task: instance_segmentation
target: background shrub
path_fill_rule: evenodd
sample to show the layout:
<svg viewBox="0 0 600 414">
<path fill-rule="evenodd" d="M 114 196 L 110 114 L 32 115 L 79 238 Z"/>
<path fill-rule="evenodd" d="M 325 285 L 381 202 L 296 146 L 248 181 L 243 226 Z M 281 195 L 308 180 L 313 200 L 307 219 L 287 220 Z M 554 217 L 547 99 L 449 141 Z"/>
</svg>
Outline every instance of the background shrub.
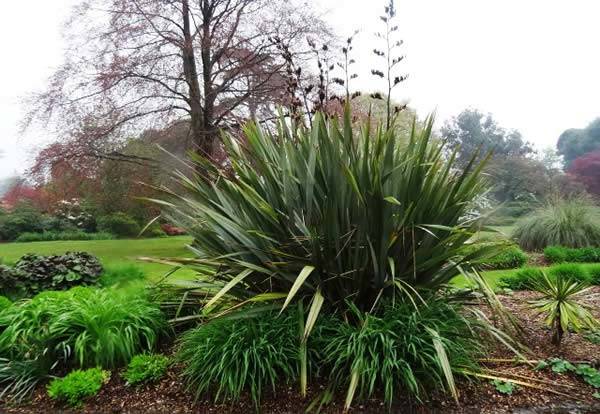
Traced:
<svg viewBox="0 0 600 414">
<path fill-rule="evenodd" d="M 544 249 L 544 257 L 551 263 L 561 263 L 567 261 L 567 253 L 568 249 L 564 247 L 558 246 L 549 246 Z"/>
<path fill-rule="evenodd" d="M 513 274 L 509 275 L 504 275 L 499 279 L 498 284 L 500 287 L 509 289 L 514 290 L 527 290 L 531 289 L 533 282 L 543 277 L 543 273 L 541 269 L 531 267 L 522 269 Z"/>
<path fill-rule="evenodd" d="M 73 231 L 65 231 L 59 232 L 47 231 L 40 233 L 23 233 L 16 238 L 14 242 L 26 242 L 49 241 L 65 241 L 88 240 L 108 240 L 116 238 L 113 234 L 104 232 L 96 233 L 88 233 L 78 230 Z"/>
<path fill-rule="evenodd" d="M 65 402 L 74 407 L 80 407 L 85 399 L 95 395 L 99 392 L 102 386 L 110 377 L 110 372 L 97 368 L 92 368 L 85 370 L 74 370 L 63 378 L 56 378 L 49 383 L 47 390 L 48 395 L 53 399 Z"/>
<path fill-rule="evenodd" d="M 9 241 L 15 240 L 20 234 L 27 232 L 39 232 L 43 231 L 44 221 L 44 216 L 34 208 L 27 205 L 19 204 L 11 213 L 0 215 L 0 240 Z"/>
<path fill-rule="evenodd" d="M 130 385 L 135 385 L 147 382 L 159 381 L 165 374 L 170 363 L 169 357 L 158 354 L 143 354 L 134 356 L 129 364 L 127 369 L 123 375 L 123 377 Z"/>
<path fill-rule="evenodd" d="M 548 271 L 548 274 L 551 279 L 555 279 L 560 277 L 566 280 L 569 280 L 581 282 L 588 282 L 589 284 L 590 278 L 588 273 L 581 265 L 569 263 L 563 263 L 565 264 L 560 264 L 550 267 Z"/>
<path fill-rule="evenodd" d="M 98 218 L 97 225 L 99 231 L 113 234 L 119 237 L 137 237 L 141 230 L 140 225 L 131 217 L 125 213 L 119 212 Z"/>
<path fill-rule="evenodd" d="M 231 398 L 238 399 L 243 391 L 249 391 L 257 407 L 264 388 L 272 388 L 297 379 L 299 372 L 299 323 L 297 314 L 288 311 L 279 316 L 277 312 L 262 313 L 257 318 L 217 319 L 186 332 L 180 340 L 177 360 L 184 364 L 183 375 L 189 390 L 198 397 L 212 389 L 215 401 Z"/>
<path fill-rule="evenodd" d="M 26 255 L 20 258 L 12 269 L 4 267 L 0 268 L 0 288 L 4 292 L 12 292 L 18 294 L 31 295 L 46 290 L 65 290 L 74 286 L 95 284 L 102 271 L 102 266 L 96 257 L 84 252 L 68 252 L 63 255 L 51 256 L 42 256 L 31 254 Z"/>
<path fill-rule="evenodd" d="M 478 263 L 486 269 L 492 270 L 520 268 L 527 263 L 528 257 L 518 246 L 512 245 L 500 251 L 500 253 Z"/>
<path fill-rule="evenodd" d="M 552 263 L 571 262 L 580 262 L 595 263 L 600 262 L 600 247 L 569 248 L 558 246 L 552 246 L 544 249 L 544 254 L 547 260 Z"/>
<path fill-rule="evenodd" d="M 526 250 L 541 250 L 548 246 L 584 247 L 593 246 L 600 246 L 600 208 L 582 198 L 567 200 L 556 200 L 544 207 L 536 211 L 518 223 L 513 235 L 518 241 L 520 246 Z"/>
</svg>

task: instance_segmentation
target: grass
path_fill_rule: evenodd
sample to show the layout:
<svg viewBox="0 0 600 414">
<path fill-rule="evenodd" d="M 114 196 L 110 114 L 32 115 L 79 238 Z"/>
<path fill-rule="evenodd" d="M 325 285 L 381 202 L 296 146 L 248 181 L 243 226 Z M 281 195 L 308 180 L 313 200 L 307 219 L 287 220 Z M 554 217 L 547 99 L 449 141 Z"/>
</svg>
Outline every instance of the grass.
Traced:
<svg viewBox="0 0 600 414">
<path fill-rule="evenodd" d="M 159 279 L 172 268 L 168 265 L 144 262 L 138 260 L 139 257 L 191 257 L 185 246 L 191 242 L 191 237 L 183 236 L 174 237 L 143 239 L 100 240 L 88 241 L 67 241 L 15 243 L 0 244 L 0 257 L 3 262 L 13 263 L 26 253 L 34 253 L 42 255 L 62 254 L 68 251 L 85 251 L 97 256 L 105 267 L 115 267 L 134 264 L 145 272 L 151 281 Z M 183 279 L 191 279 L 194 275 L 194 271 L 182 269 L 175 273 L 172 278 Z"/>
<path fill-rule="evenodd" d="M 14 262 L 24 254 L 32 252 L 39 254 L 61 254 L 67 251 L 87 251 L 97 256 L 105 267 L 119 267 L 133 264 L 144 271 L 152 281 L 159 279 L 172 268 L 167 265 L 143 262 L 136 259 L 140 257 L 193 257 L 186 249 L 185 245 L 191 242 L 191 238 L 187 236 L 149 239 L 108 240 L 94 241 L 66 241 L 48 242 L 14 243 L 1 244 L 1 257 L 4 262 Z M 517 269 L 487 271 L 483 273 L 486 279 L 494 289 L 501 276 L 516 273 Z M 186 269 L 181 269 L 172 277 L 176 279 L 190 279 L 194 277 L 194 271 Z M 468 286 L 468 281 L 463 276 L 457 276 L 451 283 L 456 286 L 463 287 Z M 511 226 L 493 227 L 503 234 L 510 234 Z M 497 233 L 482 232 L 481 235 L 497 235 Z M 585 267 L 593 267 L 593 264 L 581 264 Z"/>
</svg>

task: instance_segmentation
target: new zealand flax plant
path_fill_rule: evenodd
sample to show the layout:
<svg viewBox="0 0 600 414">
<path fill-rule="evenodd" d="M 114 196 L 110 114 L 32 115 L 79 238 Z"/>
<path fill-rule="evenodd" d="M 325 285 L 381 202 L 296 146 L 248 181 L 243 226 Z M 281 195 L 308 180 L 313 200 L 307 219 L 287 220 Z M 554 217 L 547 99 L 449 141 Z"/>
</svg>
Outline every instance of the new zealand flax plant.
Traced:
<svg viewBox="0 0 600 414">
<path fill-rule="evenodd" d="M 294 126 L 282 119 L 274 134 L 252 122 L 245 126 L 242 141 L 225 134 L 223 140 L 230 166 L 220 167 L 199 156 L 193 156 L 195 175 L 176 173 L 183 189 L 168 192 L 164 200 L 160 201 L 171 220 L 186 228 L 195 239 L 191 247 L 197 258 L 183 261 L 199 271 L 199 280 L 190 287 L 205 298 L 203 317 L 228 314 L 233 311 L 254 314 L 262 309 L 284 309 L 295 302 L 307 309 L 300 342 L 304 345 L 321 312 L 335 314 L 356 325 L 360 323 L 357 312 L 379 315 L 391 303 L 410 303 L 417 310 L 433 297 L 446 291 L 447 283 L 459 273 L 467 273 L 483 283 L 477 272 L 468 272 L 470 265 L 498 252 L 498 245 L 467 243 L 480 226 L 474 218 L 465 218 L 471 202 L 487 188 L 481 171 L 487 159 L 477 164 L 478 153 L 463 170 L 455 167 L 456 151 L 448 150 L 432 136 L 433 117 L 426 119 L 422 128 L 412 127 L 408 141 L 397 138 L 394 128 L 372 128 L 370 120 L 355 125 L 347 108 L 343 119 L 329 118 L 317 113 L 310 128 Z M 435 347 L 439 352 L 439 365 L 448 368 L 442 345 Z M 449 385 L 453 386 L 450 369 L 443 369 Z M 303 392 L 306 384 L 306 370 L 301 379 Z M 432 339 L 438 346 L 442 342 L 432 332 Z"/>
</svg>

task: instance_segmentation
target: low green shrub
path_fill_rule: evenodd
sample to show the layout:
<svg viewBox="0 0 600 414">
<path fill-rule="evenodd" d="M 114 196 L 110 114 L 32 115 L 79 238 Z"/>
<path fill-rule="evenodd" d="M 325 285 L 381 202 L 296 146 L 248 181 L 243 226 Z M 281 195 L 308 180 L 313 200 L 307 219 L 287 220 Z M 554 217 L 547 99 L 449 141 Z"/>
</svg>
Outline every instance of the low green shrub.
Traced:
<svg viewBox="0 0 600 414">
<path fill-rule="evenodd" d="M 40 233 L 23 233 L 15 239 L 15 242 L 27 242 L 50 241 L 71 241 L 94 240 L 108 240 L 116 238 L 113 234 L 105 232 L 95 233 L 88 233 L 76 230 L 78 231 L 70 231 L 56 232 L 48 231 Z"/>
<path fill-rule="evenodd" d="M 551 263 L 558 263 L 567 262 L 567 253 L 568 249 L 564 247 L 558 246 L 550 246 L 543 249 L 544 257 Z"/>
<path fill-rule="evenodd" d="M 20 383 L 27 383 L 18 374 L 8 375 L 14 370 L 10 363 L 26 364 L 28 360 L 36 376 L 29 380 L 38 380 L 66 366 L 94 367 L 110 368 L 126 364 L 137 353 L 154 350 L 160 334 L 165 331 L 166 323 L 158 307 L 139 294 L 135 295 L 118 291 L 84 287 L 79 287 L 66 291 L 48 291 L 39 294 L 32 299 L 19 302 L 0 313 L 0 358 L 10 362 L 0 366 L 0 383 L 13 388 Z M 3 379 L 1 373 L 5 367 L 7 374 Z"/>
<path fill-rule="evenodd" d="M 128 265 L 120 265 L 107 267 L 102 274 L 98 281 L 101 286 L 107 287 L 116 285 L 121 286 L 127 285 L 132 283 L 144 281 L 146 277 L 145 272 L 140 268 L 134 265 L 126 264 Z"/>
<path fill-rule="evenodd" d="M 274 389 L 281 384 L 297 380 L 299 373 L 299 324 L 297 314 L 288 311 L 280 315 L 276 312 L 265 313 L 253 318 L 227 319 L 217 319 L 186 332 L 180 340 L 177 360 L 183 364 L 183 377 L 187 384 L 187 388 L 198 398 L 210 390 L 214 390 L 214 400 L 238 399 L 244 390 L 248 391 L 257 407 L 264 389 L 269 388 Z"/>
<path fill-rule="evenodd" d="M 98 218 L 97 225 L 99 231 L 113 234 L 119 237 L 137 237 L 141 230 L 140 225 L 131 217 L 125 213 L 118 212 L 120 213 L 116 213 Z"/>
<path fill-rule="evenodd" d="M 136 356 L 132 359 L 123 375 L 128 384 L 135 385 L 147 382 L 152 382 L 160 380 L 165 374 L 170 363 L 170 360 L 167 356 L 158 354 L 142 354 Z"/>
<path fill-rule="evenodd" d="M 485 260 L 485 261 L 480 262 L 481 266 L 489 270 L 510 269 L 519 268 L 523 266 L 527 263 L 528 257 L 519 247 L 513 245 L 504 249 L 497 255 Z"/>
<path fill-rule="evenodd" d="M 465 370 L 477 370 L 477 358 L 483 350 L 476 325 L 462 315 L 459 307 L 439 298 L 432 298 L 417 310 L 411 302 L 387 306 L 380 317 L 354 309 L 353 319 L 359 323 L 352 323 L 330 316 L 315 331 L 315 349 L 322 350 L 323 360 L 320 364 L 329 375 L 330 383 L 334 389 L 344 386 L 349 388 L 347 396 L 351 398 L 354 393 L 363 400 L 381 392 L 385 402 L 390 405 L 401 389 L 404 396 L 419 398 L 428 392 L 437 389 L 444 389 L 452 391 L 453 385 L 449 385 L 448 371 L 459 375 Z"/>
<path fill-rule="evenodd" d="M 102 271 L 102 266 L 96 257 L 84 252 L 68 252 L 63 255 L 51 256 L 43 256 L 28 254 L 20 258 L 12 269 L 0 265 L 0 290 L 6 294 L 17 296 L 21 295 L 28 296 L 47 290 L 64 290 L 75 286 L 95 284 Z"/>
<path fill-rule="evenodd" d="M 49 397 L 56 400 L 67 403 L 73 407 L 78 407 L 82 405 L 85 399 L 95 395 L 99 392 L 103 384 L 107 382 L 110 378 L 110 372 L 97 368 L 92 368 L 85 370 L 77 370 L 73 371 L 64 377 L 55 379 L 50 382 L 47 388 L 47 392 Z"/>
<path fill-rule="evenodd" d="M 590 283 L 596 285 L 600 285 L 600 263 L 598 264 L 589 265 L 586 269 L 588 274 L 589 280 Z"/>
<path fill-rule="evenodd" d="M 544 255 L 549 262 L 554 263 L 571 262 L 594 263 L 600 262 L 600 247 L 569 248 L 558 246 L 551 246 L 544 249 Z"/>
<path fill-rule="evenodd" d="M 513 236 L 522 248 L 529 251 L 541 250 L 549 246 L 563 246 L 575 248 L 600 245 L 600 208 L 584 199 L 572 199 L 568 200 L 556 200 L 528 216 L 517 224 Z"/>
<path fill-rule="evenodd" d="M 543 277 L 543 272 L 538 268 L 529 267 L 520 270 L 513 274 L 509 275 L 504 275 L 499 278 L 498 284 L 500 287 L 512 290 L 527 290 L 531 288 L 532 283 L 542 277 Z"/>
<path fill-rule="evenodd" d="M 566 263 L 553 266 L 549 268 L 548 273 L 549 277 L 555 279 L 559 277 L 572 280 L 572 281 L 585 282 L 590 283 L 590 278 L 588 273 L 581 265 L 570 263 Z"/>
</svg>

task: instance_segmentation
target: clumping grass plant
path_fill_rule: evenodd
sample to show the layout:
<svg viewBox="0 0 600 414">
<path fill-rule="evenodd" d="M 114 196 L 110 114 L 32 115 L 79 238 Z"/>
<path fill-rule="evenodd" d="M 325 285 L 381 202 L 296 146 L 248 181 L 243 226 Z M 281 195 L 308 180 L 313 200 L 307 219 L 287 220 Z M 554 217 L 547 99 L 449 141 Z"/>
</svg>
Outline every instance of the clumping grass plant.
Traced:
<svg viewBox="0 0 600 414">
<path fill-rule="evenodd" d="M 204 393 L 213 390 L 215 402 L 229 398 L 238 399 L 244 391 L 248 391 L 258 408 L 262 392 L 267 389 L 275 390 L 276 386 L 294 381 L 299 377 L 300 369 L 298 339 L 298 317 L 295 313 L 287 311 L 279 317 L 277 311 L 263 313 L 258 317 L 250 317 L 217 319 L 186 332 L 180 340 L 177 360 L 185 365 L 183 375 L 188 384 L 188 388 L 198 398 Z"/>
<path fill-rule="evenodd" d="M 30 388 L 30 384 L 42 379 L 60 367 L 73 365 L 82 367 L 97 366 L 111 368 L 126 364 L 137 353 L 153 349 L 157 343 L 158 337 L 165 329 L 165 321 L 159 309 L 142 296 L 92 288 L 77 287 L 67 291 L 56 292 L 52 291 L 44 292 L 31 299 L 19 302 L 0 313 L 0 381 L 5 388 L 3 392 L 23 397 Z"/>
<path fill-rule="evenodd" d="M 575 248 L 591 246 L 595 247 L 600 246 L 600 208 L 582 198 L 565 200 L 555 199 L 542 208 L 534 212 L 519 222 L 514 230 L 513 237 L 517 239 L 522 248 L 529 251 L 542 250 L 548 246 L 561 246 Z"/>
<path fill-rule="evenodd" d="M 309 129 L 281 121 L 273 134 L 254 124 L 245 126 L 243 141 L 226 135 L 223 139 L 229 162 L 226 168 L 194 155 L 196 176 L 186 172 L 176 173 L 183 188 L 176 191 L 165 189 L 165 200 L 158 200 L 171 220 L 187 230 L 195 238 L 191 248 L 198 257 L 183 261 L 199 270 L 199 282 L 189 288 L 189 294 L 198 295 L 205 305 L 201 317 L 269 310 L 290 308 L 295 302 L 304 308 L 301 336 L 290 325 L 288 334 L 269 335 L 260 317 L 230 329 L 213 321 L 185 335 L 181 348 L 189 383 L 199 392 L 217 383 L 218 395 L 238 395 L 244 387 L 256 398 L 267 384 L 299 375 L 302 394 L 306 392 L 309 337 L 321 314 L 334 314 L 349 323 L 348 329 L 359 329 L 365 319 L 398 316 L 382 304 L 392 304 L 402 313 L 421 308 L 456 275 L 464 271 L 483 285 L 482 279 L 468 270 L 473 265 L 497 254 L 498 246 L 494 243 L 465 245 L 481 227 L 471 212 L 471 204 L 486 188 L 479 154 L 463 169 L 456 167 L 456 152 L 432 138 L 433 118 L 427 119 L 423 128 L 412 127 L 407 142 L 398 138 L 394 129 L 371 128 L 370 119 L 356 127 L 348 110 L 342 120 L 317 114 Z M 455 392 L 451 366 L 446 358 L 453 344 L 438 319 L 420 322 L 432 330 L 422 334 L 429 342 L 424 358 L 430 358 L 431 366 L 443 367 L 447 388 Z M 414 394 L 422 385 L 403 387 L 410 382 L 411 370 L 403 368 L 392 377 L 393 389 Z M 415 343 L 397 340 L 392 351 L 406 356 Z M 231 366 L 233 359 L 247 364 L 243 375 Z M 455 328 L 469 338 L 465 324 Z M 338 375 L 350 366 L 340 364 Z M 350 336 L 341 335 L 337 341 L 349 340 Z M 456 315 L 451 314 L 448 321 L 456 321 Z M 439 378 L 439 368 L 431 376 Z M 373 378 L 381 378 L 381 373 L 373 373 Z M 413 373 L 422 368 L 415 365 Z"/>
<path fill-rule="evenodd" d="M 325 322 L 315 332 L 315 348 L 322 350 L 322 363 L 329 375 L 331 389 L 341 386 L 348 388 L 347 401 L 351 401 L 355 394 L 365 399 L 380 395 L 391 405 L 399 387 L 419 399 L 433 389 L 445 389 L 452 393 L 456 391 L 447 384 L 452 383 L 452 374 L 461 374 L 464 370 L 477 371 L 476 357 L 482 353 L 479 326 L 461 313 L 461 307 L 447 302 L 442 296 L 427 301 L 427 305 L 416 310 L 409 302 L 396 305 L 386 304 L 378 316 L 354 309 L 353 316 L 360 323 L 349 323 L 336 317 L 325 317 Z"/>
</svg>

